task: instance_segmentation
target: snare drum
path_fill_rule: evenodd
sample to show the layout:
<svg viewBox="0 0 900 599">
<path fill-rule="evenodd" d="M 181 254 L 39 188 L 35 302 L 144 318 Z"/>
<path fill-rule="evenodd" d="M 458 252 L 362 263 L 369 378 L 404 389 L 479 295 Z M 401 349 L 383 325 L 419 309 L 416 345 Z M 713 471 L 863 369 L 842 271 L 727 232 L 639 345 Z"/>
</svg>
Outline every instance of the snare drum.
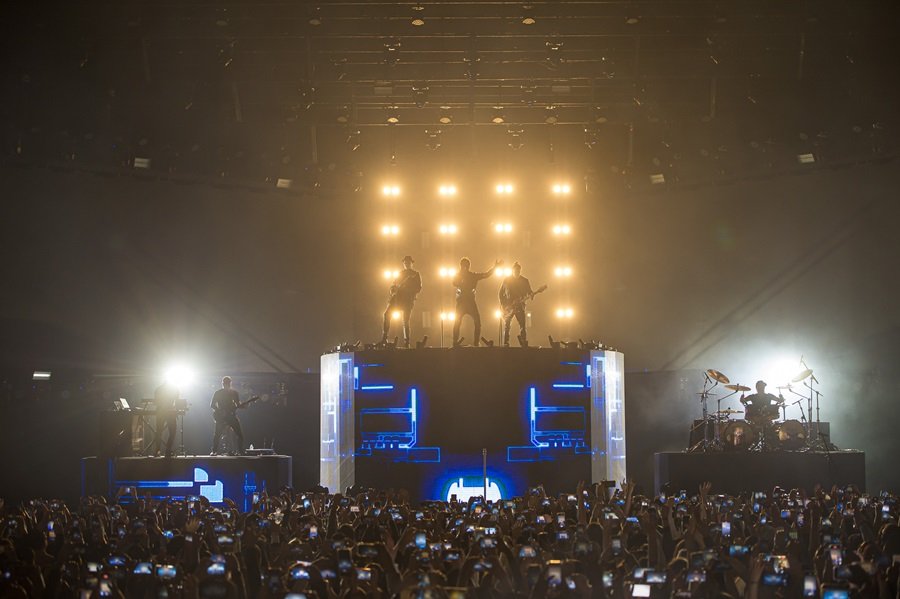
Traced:
<svg viewBox="0 0 900 599">
<path fill-rule="evenodd" d="M 802 448 L 806 445 L 807 437 L 806 430 L 800 421 L 794 420 L 788 420 L 775 425 L 778 447 L 782 449 L 793 450 Z"/>
<path fill-rule="evenodd" d="M 751 446 L 755 444 L 758 438 L 758 434 L 752 424 L 744 420 L 736 420 L 728 423 L 722 434 L 722 438 L 725 450 L 732 451 L 747 451 Z"/>
</svg>

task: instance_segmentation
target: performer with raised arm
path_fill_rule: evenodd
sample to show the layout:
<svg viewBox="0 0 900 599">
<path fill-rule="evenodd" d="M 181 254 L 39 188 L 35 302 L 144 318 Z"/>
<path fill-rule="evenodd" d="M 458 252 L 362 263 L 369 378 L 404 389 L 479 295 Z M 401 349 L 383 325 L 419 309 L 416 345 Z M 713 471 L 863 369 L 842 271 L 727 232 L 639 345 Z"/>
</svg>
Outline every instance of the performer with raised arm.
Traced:
<svg viewBox="0 0 900 599">
<path fill-rule="evenodd" d="M 411 256 L 407 255 L 402 258 L 403 268 L 393 282 L 390 289 L 389 302 L 383 316 L 383 333 L 381 341 L 382 345 L 387 342 L 390 326 L 390 322 L 394 311 L 399 311 L 402 319 L 402 329 L 404 341 L 404 346 L 408 348 L 410 343 L 410 315 L 417 295 L 422 288 L 421 274 L 412 268 L 414 261 Z"/>
<path fill-rule="evenodd" d="M 512 318 L 515 317 L 520 329 L 520 333 L 517 338 L 521 347 L 527 347 L 526 320 L 525 303 L 537 294 L 545 291 L 548 286 L 544 285 L 537 290 L 532 290 L 529 280 L 521 275 L 521 265 L 516 261 L 512 266 L 513 274 L 504 279 L 499 290 L 499 300 L 502 308 L 503 328 L 503 345 L 509 348 L 509 336 Z"/>
<path fill-rule="evenodd" d="M 502 260 L 496 260 L 493 266 L 488 271 L 482 272 L 474 272 L 470 270 L 471 264 L 470 260 L 465 257 L 460 260 L 460 269 L 451 282 L 456 288 L 456 315 L 453 328 L 453 346 L 461 345 L 460 330 L 462 317 L 467 314 L 471 316 L 474 322 L 474 346 L 478 346 L 481 338 L 481 321 L 476 301 L 476 288 L 478 281 L 492 276 L 497 266 L 502 265 Z"/>
</svg>

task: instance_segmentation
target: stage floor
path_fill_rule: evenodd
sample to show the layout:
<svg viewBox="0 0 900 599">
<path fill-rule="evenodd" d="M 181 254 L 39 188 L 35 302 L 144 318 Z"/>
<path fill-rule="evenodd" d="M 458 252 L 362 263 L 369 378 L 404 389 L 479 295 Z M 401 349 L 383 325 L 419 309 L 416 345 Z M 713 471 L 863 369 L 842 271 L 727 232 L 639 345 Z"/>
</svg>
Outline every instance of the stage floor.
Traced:
<svg viewBox="0 0 900 599">
<path fill-rule="evenodd" d="M 667 452 L 655 453 L 654 474 L 655 491 L 659 493 L 662 486 L 668 483 L 672 492 L 683 489 L 691 493 L 695 492 L 701 483 L 708 481 L 712 483 L 714 492 L 729 493 L 770 490 L 777 485 L 785 489 L 803 488 L 810 492 L 818 484 L 829 489 L 833 485 L 855 484 L 861 489 L 865 489 L 865 453 L 857 450 L 841 450 L 831 452 L 803 451 L 743 452 L 711 452 L 705 453 Z"/>
<path fill-rule="evenodd" d="M 140 495 L 148 493 L 155 498 L 182 497 L 194 495 L 207 497 L 211 503 L 221 503 L 226 497 L 234 501 L 241 509 L 249 510 L 252 505 L 252 494 L 264 490 L 276 493 L 281 487 L 292 485 L 292 457 L 282 455 L 264 455 L 260 456 L 177 456 L 170 458 L 133 457 L 111 458 L 85 457 L 81 461 L 82 494 L 115 495 L 122 487 L 135 487 Z"/>
</svg>

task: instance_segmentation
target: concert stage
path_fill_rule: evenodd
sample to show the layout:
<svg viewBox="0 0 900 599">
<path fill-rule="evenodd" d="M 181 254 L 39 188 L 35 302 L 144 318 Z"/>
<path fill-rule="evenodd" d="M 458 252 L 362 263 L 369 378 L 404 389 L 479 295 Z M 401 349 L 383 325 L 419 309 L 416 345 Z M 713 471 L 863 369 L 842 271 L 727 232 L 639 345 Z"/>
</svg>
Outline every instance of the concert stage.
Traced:
<svg viewBox="0 0 900 599">
<path fill-rule="evenodd" d="M 543 483 L 549 493 L 573 490 L 578 481 L 622 480 L 625 476 L 624 356 L 612 351 L 547 348 L 464 347 L 451 349 L 379 350 L 326 354 L 321 357 L 321 484 L 336 492 L 357 484 L 368 487 L 408 489 L 413 500 L 460 498 L 487 493 L 489 500 L 525 494 L 532 485 Z"/>
<path fill-rule="evenodd" d="M 233 500 L 241 510 L 248 511 L 252 506 L 252 493 L 265 490 L 276 492 L 283 486 L 290 486 L 292 478 L 292 457 L 283 455 L 267 455 L 263 456 L 193 456 L 166 458 L 137 457 L 115 458 L 82 457 L 82 495 L 93 494 L 112 496 L 122 487 L 136 487 L 139 495 L 149 493 L 155 498 L 182 497 L 194 495 L 207 497 L 211 503 L 221 503 L 225 497 Z"/>
<path fill-rule="evenodd" d="M 865 453 L 857 450 L 840 450 L 831 452 L 811 451 L 734 452 L 664 452 L 655 454 L 654 473 L 655 490 L 657 494 L 665 483 L 669 483 L 672 491 L 683 489 L 693 494 L 702 482 L 711 481 L 715 493 L 736 493 L 748 491 L 770 490 L 777 485 L 785 489 L 802 488 L 811 491 L 817 483 L 827 489 L 834 485 L 856 484 L 860 489 L 865 489 Z"/>
</svg>

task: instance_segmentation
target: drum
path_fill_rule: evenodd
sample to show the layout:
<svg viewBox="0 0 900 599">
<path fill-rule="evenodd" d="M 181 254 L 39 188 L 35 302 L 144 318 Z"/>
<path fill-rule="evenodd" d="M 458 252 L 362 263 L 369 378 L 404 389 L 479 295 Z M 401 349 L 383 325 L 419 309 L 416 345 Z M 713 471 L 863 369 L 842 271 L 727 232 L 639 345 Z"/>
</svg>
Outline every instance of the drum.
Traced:
<svg viewBox="0 0 900 599">
<path fill-rule="evenodd" d="M 745 451 L 749 450 L 751 446 L 755 444 L 758 438 L 758 434 L 752 424 L 744 420 L 736 420 L 728 423 L 722 434 L 722 440 L 724 445 L 724 449 L 728 451 Z"/>
<path fill-rule="evenodd" d="M 759 424 L 776 420 L 779 418 L 779 405 L 768 405 L 758 406 L 751 404 L 745 405 L 745 415 L 747 420 Z"/>
<path fill-rule="evenodd" d="M 777 440 L 777 446 L 782 449 L 791 450 L 801 449 L 806 445 L 807 439 L 807 433 L 802 423 L 796 420 L 788 420 L 775 425 Z"/>
</svg>

